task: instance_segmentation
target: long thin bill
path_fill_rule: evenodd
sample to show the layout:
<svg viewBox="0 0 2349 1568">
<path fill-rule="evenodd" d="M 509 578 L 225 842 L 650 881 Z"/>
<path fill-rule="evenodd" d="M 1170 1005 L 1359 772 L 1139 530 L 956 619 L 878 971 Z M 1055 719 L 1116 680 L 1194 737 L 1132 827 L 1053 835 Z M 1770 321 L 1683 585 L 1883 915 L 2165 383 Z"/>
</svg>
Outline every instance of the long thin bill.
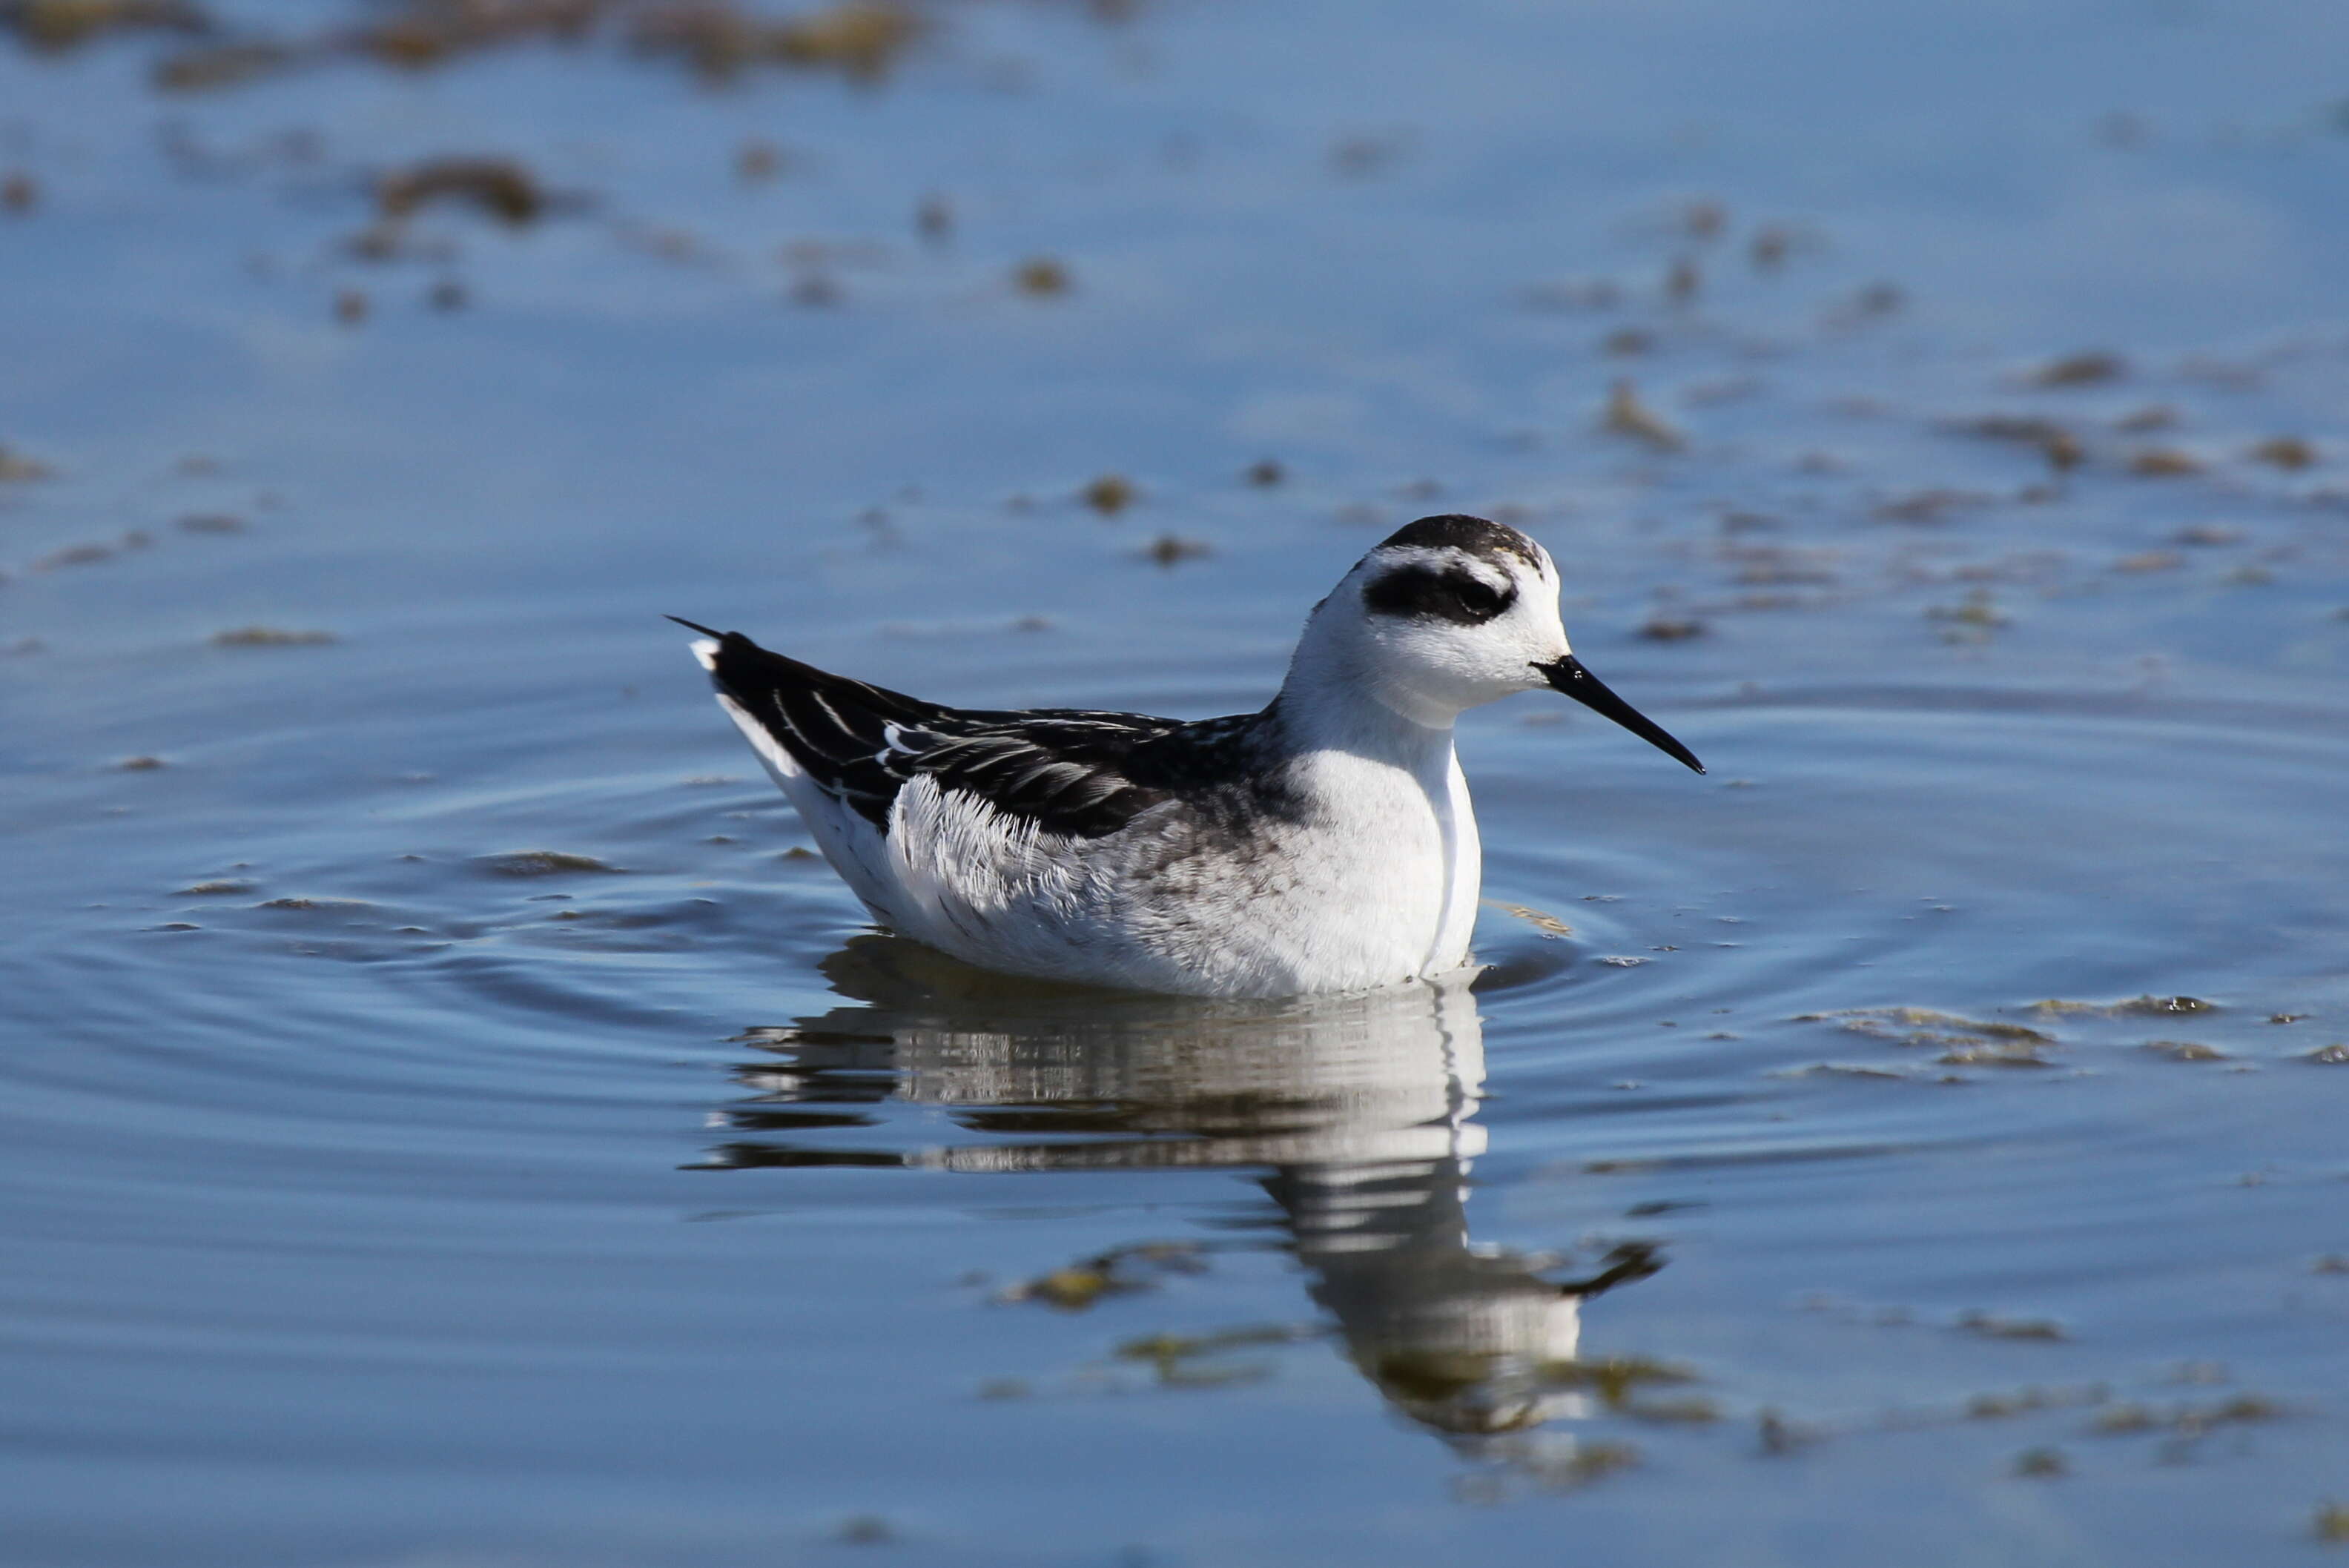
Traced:
<svg viewBox="0 0 2349 1568">
<path fill-rule="evenodd" d="M 1706 770 L 1696 757 L 1669 733 L 1647 718 L 1592 675 L 1571 655 L 1552 664 L 1536 666 L 1544 674 L 1551 686 L 1638 735 L 1701 775 Z"/>
</svg>

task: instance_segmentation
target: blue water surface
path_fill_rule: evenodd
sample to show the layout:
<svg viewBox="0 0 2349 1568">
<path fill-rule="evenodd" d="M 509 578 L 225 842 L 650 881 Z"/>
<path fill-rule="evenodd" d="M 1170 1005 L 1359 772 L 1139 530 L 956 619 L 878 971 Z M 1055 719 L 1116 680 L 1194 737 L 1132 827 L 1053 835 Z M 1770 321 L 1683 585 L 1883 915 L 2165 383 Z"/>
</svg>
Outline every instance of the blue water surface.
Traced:
<svg viewBox="0 0 2349 1568">
<path fill-rule="evenodd" d="M 2349 21 L 2336 5 L 1654 4 L 928 4 L 880 57 L 706 72 L 641 43 L 651 6 L 595 5 L 573 38 L 502 10 L 284 4 L 69 37 L 14 9 L 0 63 L 0 1561 L 28 1565 L 1261 1564 L 1589 1562 L 1782 1565 L 2298 1563 L 2349 1531 L 2344 1330 L 2349 1327 Z M 740 628 L 805 659 L 952 703 L 1231 713 L 1266 700 L 1307 607 L 1384 531 L 1452 509 L 1510 520 L 1558 557 L 1579 655 L 1708 759 L 1700 780 L 1580 710 L 1516 698 L 1463 723 L 1488 855 L 1478 986 L 1247 1007 L 1060 993 L 988 981 L 873 932 L 721 717 L 665 613 Z M 386 191 L 440 158 L 512 161 L 534 198 L 518 222 L 457 198 L 389 213 Z M 424 65 L 389 65 L 352 29 L 398 18 L 512 23 Z M 158 84 L 202 51 L 251 48 L 252 75 L 198 92 Z"/>
</svg>

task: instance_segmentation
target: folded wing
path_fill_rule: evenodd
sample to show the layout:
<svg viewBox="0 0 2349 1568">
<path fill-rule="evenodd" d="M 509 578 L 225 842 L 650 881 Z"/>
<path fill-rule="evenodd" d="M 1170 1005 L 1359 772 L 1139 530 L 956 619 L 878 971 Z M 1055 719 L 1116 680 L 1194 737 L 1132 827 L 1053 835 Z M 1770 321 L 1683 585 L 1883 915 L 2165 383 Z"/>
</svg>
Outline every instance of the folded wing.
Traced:
<svg viewBox="0 0 2349 1568">
<path fill-rule="evenodd" d="M 1068 710 L 1014 712 L 956 709 L 835 675 L 761 647 L 743 635 L 693 626 L 715 640 L 699 650 L 719 690 L 754 720 L 821 789 L 886 833 L 897 792 L 916 777 L 930 776 L 940 789 L 973 795 L 1005 815 L 1069 837 L 1097 838 L 1117 831 L 1142 812 L 1181 793 L 1187 776 L 1196 771 L 1198 747 L 1234 739 L 1251 719 L 1183 722 L 1138 715 Z M 1164 744 L 1187 731 L 1190 744 Z"/>
</svg>

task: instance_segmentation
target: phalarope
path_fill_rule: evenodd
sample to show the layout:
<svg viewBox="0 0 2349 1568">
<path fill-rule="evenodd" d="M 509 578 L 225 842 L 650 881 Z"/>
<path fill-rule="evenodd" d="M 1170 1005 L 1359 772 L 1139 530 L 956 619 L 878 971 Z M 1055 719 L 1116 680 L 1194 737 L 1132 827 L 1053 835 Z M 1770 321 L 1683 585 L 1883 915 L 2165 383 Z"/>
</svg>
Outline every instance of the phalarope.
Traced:
<svg viewBox="0 0 2349 1568">
<path fill-rule="evenodd" d="M 1310 614 L 1278 695 L 1259 713 L 1194 721 L 1081 710 L 995 711 L 955 709 L 819 670 L 729 633 L 679 621 L 709 639 L 691 645 L 730 714 L 842 878 L 882 924 L 978 966 L 1034 977 L 1157 993 L 1256 998 L 1351 991 L 1446 974 L 1465 966 L 1482 879 L 1479 837 L 1453 740 L 1458 713 L 1516 693 L 1548 686 L 1581 701 L 1702 773 L 1694 755 L 1589 674 L 1572 653 L 1557 613 L 1558 574 L 1546 550 L 1515 529 L 1456 513 L 1417 520 L 1371 550 Z"/>
</svg>

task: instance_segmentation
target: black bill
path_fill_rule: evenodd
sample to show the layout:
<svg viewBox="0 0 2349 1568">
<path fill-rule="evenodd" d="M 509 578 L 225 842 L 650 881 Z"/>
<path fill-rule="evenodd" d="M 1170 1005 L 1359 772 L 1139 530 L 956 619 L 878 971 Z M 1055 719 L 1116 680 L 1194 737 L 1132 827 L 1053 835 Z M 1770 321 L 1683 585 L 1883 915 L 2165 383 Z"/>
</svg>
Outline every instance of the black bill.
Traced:
<svg viewBox="0 0 2349 1568">
<path fill-rule="evenodd" d="M 1665 730 L 1648 719 L 1591 674 L 1571 655 L 1551 664 L 1535 665 L 1553 688 L 1575 699 L 1642 738 L 1699 774 L 1706 771 L 1696 757 Z"/>
</svg>

